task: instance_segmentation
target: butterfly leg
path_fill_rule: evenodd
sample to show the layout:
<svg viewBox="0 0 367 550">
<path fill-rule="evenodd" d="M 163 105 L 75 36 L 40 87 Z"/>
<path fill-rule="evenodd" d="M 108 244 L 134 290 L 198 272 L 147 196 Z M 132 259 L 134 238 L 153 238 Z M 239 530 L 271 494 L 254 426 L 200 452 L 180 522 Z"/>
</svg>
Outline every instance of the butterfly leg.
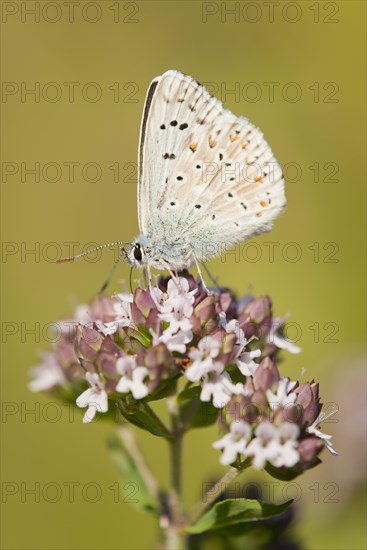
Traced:
<svg viewBox="0 0 367 550">
<path fill-rule="evenodd" d="M 149 266 L 143 268 L 143 272 L 145 287 L 150 286 L 151 276 L 151 274 Z"/>
<path fill-rule="evenodd" d="M 172 271 L 170 266 L 169 263 L 164 260 L 165 259 L 160 259 L 159 261 L 164 268 L 170 273 L 171 277 L 177 286 L 178 284 L 179 286 L 179 280 L 176 271 L 176 274 Z"/>
<path fill-rule="evenodd" d="M 125 249 L 122 249 L 117 259 L 114 264 L 112 269 L 99 291 L 98 294 L 103 294 L 104 290 L 105 291 L 109 284 L 114 274 L 119 263 L 123 257 L 125 253 Z"/>
<path fill-rule="evenodd" d="M 210 291 L 206 285 L 205 281 L 203 277 L 199 262 L 196 255 L 194 251 L 192 251 L 192 253 L 199 276 L 203 287 L 205 292 L 208 294 L 206 295 L 211 295 L 214 293 Z"/>
<path fill-rule="evenodd" d="M 160 307 L 155 295 L 154 290 L 152 284 L 152 277 L 151 270 L 149 264 L 148 264 L 144 270 L 144 276 L 146 284 L 146 285 L 150 286 L 149 287 L 150 294 L 154 303 L 158 310 Z"/>
<path fill-rule="evenodd" d="M 220 287 L 219 283 L 218 282 L 211 273 L 210 271 L 205 264 L 204 262 L 203 264 L 202 264 L 210 280 L 218 290 Z"/>
</svg>

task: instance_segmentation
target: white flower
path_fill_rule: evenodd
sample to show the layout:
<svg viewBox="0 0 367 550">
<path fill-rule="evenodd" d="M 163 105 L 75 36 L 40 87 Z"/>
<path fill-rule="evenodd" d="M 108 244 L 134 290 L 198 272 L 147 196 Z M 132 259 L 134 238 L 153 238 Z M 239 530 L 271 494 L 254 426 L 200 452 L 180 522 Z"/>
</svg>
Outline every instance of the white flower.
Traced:
<svg viewBox="0 0 367 550">
<path fill-rule="evenodd" d="M 193 334 L 191 328 L 191 322 L 185 318 L 179 321 L 173 319 L 168 327 L 164 330 L 162 334 L 158 339 L 159 342 L 163 342 L 171 352 L 176 351 L 180 353 L 186 353 L 186 345 L 193 339 Z"/>
<path fill-rule="evenodd" d="M 180 353 L 185 353 L 186 349 L 186 345 L 192 340 L 193 336 L 191 329 L 187 330 L 180 330 L 175 334 L 171 333 L 170 326 L 165 329 L 161 335 L 156 331 L 151 328 L 149 330 L 153 338 L 152 343 L 153 347 L 157 345 L 161 342 L 165 344 L 166 346 L 171 352 L 176 351 Z M 191 324 L 187 319 L 188 323 L 186 326 L 183 321 L 181 325 L 184 329 L 186 327 L 184 326 L 191 327 Z"/>
<path fill-rule="evenodd" d="M 267 461 L 277 467 L 285 466 L 290 467 L 294 466 L 299 460 L 299 454 L 297 450 L 298 444 L 299 429 L 296 424 L 288 423 L 283 424 L 278 428 L 266 420 L 258 426 L 255 432 L 255 438 L 249 444 L 246 450 L 246 455 L 253 456 L 252 464 L 255 469 L 263 469 Z"/>
<path fill-rule="evenodd" d="M 278 428 L 278 432 L 280 440 L 276 448 L 273 449 L 273 456 L 268 460 L 276 467 L 293 467 L 299 460 L 300 456 L 297 450 L 298 444 L 297 440 L 300 432 L 299 427 L 293 423 L 285 422 Z"/>
<path fill-rule="evenodd" d="M 44 361 L 43 363 L 31 369 L 30 373 L 33 378 L 28 385 L 29 389 L 33 392 L 45 391 L 55 386 L 63 386 L 67 380 L 61 367 L 57 361 L 53 353 L 46 353 L 42 354 Z"/>
<path fill-rule="evenodd" d="M 120 293 L 115 295 L 115 296 L 118 301 L 113 304 L 113 307 L 116 313 L 118 319 L 127 321 L 131 322 L 131 305 L 133 302 L 133 295 L 126 293 Z"/>
<path fill-rule="evenodd" d="M 116 387 L 116 391 L 122 393 L 127 393 L 131 391 L 132 394 L 135 399 L 141 399 L 148 395 L 149 391 L 148 387 L 143 383 L 144 379 L 148 376 L 149 372 L 147 368 L 143 366 L 136 366 L 136 358 L 130 355 L 126 355 L 119 358 L 116 363 L 116 369 L 122 376 Z"/>
<path fill-rule="evenodd" d="M 285 320 L 279 317 L 274 318 L 268 334 L 266 339 L 266 343 L 275 345 L 277 348 L 285 350 L 293 354 L 297 354 L 301 352 L 303 348 L 296 346 L 293 342 L 278 334 L 277 335 L 277 330 L 285 324 Z"/>
<path fill-rule="evenodd" d="M 224 326 L 227 333 L 236 333 L 236 341 L 235 345 L 237 348 L 234 360 L 234 362 L 237 366 L 242 374 L 246 376 L 253 376 L 259 365 L 252 360 L 255 358 L 261 356 L 261 350 L 259 349 L 251 351 L 244 351 L 246 347 L 256 337 L 253 337 L 246 339 L 244 332 L 240 327 L 238 320 L 233 319 Z"/>
<path fill-rule="evenodd" d="M 266 394 L 269 404 L 273 411 L 281 407 L 285 407 L 294 403 L 297 398 L 297 394 L 291 391 L 296 383 L 291 381 L 287 378 L 281 378 L 278 382 L 276 393 L 273 393 L 270 389 L 266 390 Z"/>
<path fill-rule="evenodd" d="M 231 424 L 230 431 L 219 440 L 213 443 L 214 448 L 223 450 L 220 460 L 221 464 L 226 465 L 233 463 L 236 459 L 238 454 L 244 455 L 246 451 L 246 445 L 251 436 L 251 427 L 247 422 L 240 420 Z"/>
<path fill-rule="evenodd" d="M 322 422 L 337 412 L 335 409 L 328 414 L 321 412 L 312 425 L 307 428 L 307 432 L 316 436 L 323 440 L 324 444 L 327 449 L 332 455 L 337 456 L 338 454 L 333 447 L 333 445 L 331 442 L 332 436 L 327 434 L 322 433 L 318 428 L 321 422 Z"/>
<path fill-rule="evenodd" d="M 297 346 L 291 341 L 285 338 L 278 335 L 274 334 L 272 339 L 271 340 L 272 342 L 277 348 L 285 350 L 293 354 L 299 354 L 302 350 L 303 349 L 298 346 Z M 269 337 L 268 339 L 268 343 L 269 341 Z"/>
<path fill-rule="evenodd" d="M 76 400 L 76 405 L 81 408 L 89 407 L 83 417 L 83 422 L 86 423 L 91 422 L 94 418 L 97 412 L 107 412 L 108 408 L 108 398 L 107 393 L 105 390 L 105 385 L 100 378 L 98 374 L 87 372 L 86 375 L 86 379 L 91 387 L 82 393 Z"/>
<path fill-rule="evenodd" d="M 253 376 L 259 365 L 253 359 L 261 356 L 261 350 L 257 349 L 249 352 L 244 351 L 235 361 L 235 363 L 239 369 L 242 374 L 246 376 Z"/>
<path fill-rule="evenodd" d="M 98 320 L 95 322 L 100 332 L 102 332 L 105 336 L 114 334 L 118 329 L 120 327 L 128 326 L 133 327 L 134 323 L 132 322 L 131 313 L 131 304 L 133 301 L 133 294 L 116 294 L 116 298 L 120 301 L 113 303 L 113 308 L 116 313 L 116 320 L 104 323 L 102 321 Z"/>
<path fill-rule="evenodd" d="M 214 364 L 213 359 L 217 357 L 220 351 L 221 343 L 215 338 L 211 336 L 208 336 L 199 341 L 197 348 L 193 348 L 188 355 L 192 362 L 192 364 L 186 369 L 185 374 L 188 380 L 195 382 L 200 380 L 207 373 L 214 369 Z"/>
<path fill-rule="evenodd" d="M 87 325 L 91 322 L 91 320 L 89 312 L 89 306 L 85 304 L 80 304 L 82 305 L 77 306 L 75 310 L 74 317 L 74 321 L 75 321 L 80 324 Z"/>
<path fill-rule="evenodd" d="M 251 396 L 254 392 L 253 384 L 249 383 L 251 379 L 247 379 L 246 383 L 244 384 L 240 382 L 236 383 L 233 387 L 231 392 L 235 395 Z"/>
<path fill-rule="evenodd" d="M 133 323 L 130 321 L 122 320 L 118 320 L 104 323 L 98 320 L 95 323 L 99 331 L 106 336 L 114 334 L 118 329 L 121 325 L 121 327 L 128 326 L 133 326 Z"/>
<path fill-rule="evenodd" d="M 171 352 L 175 351 L 182 353 L 186 353 L 186 345 L 193 339 L 192 326 L 189 319 L 193 312 L 194 295 L 198 290 L 189 291 L 189 284 L 187 279 L 180 277 L 176 282 L 172 279 L 168 280 L 167 292 L 163 293 L 159 288 L 152 289 L 153 298 L 160 312 L 159 315 L 160 320 L 170 324 L 158 339 L 161 342 L 165 343 L 167 347 Z"/>
<path fill-rule="evenodd" d="M 227 324 L 227 320 L 226 313 L 222 311 L 220 312 L 219 313 L 219 326 L 225 329 L 225 328 Z"/>
<path fill-rule="evenodd" d="M 236 338 L 235 347 L 237 348 L 235 357 L 237 358 L 242 352 L 245 347 L 248 343 L 248 341 L 245 337 L 243 330 L 240 328 L 239 321 L 235 319 L 233 319 L 227 323 L 224 328 L 227 333 L 236 333 Z"/>
<path fill-rule="evenodd" d="M 168 280 L 167 291 L 165 294 L 158 288 L 151 289 L 158 304 L 159 309 L 161 314 L 173 313 L 178 317 L 191 317 L 193 310 L 193 304 L 195 300 L 194 296 L 197 292 L 197 288 L 189 292 L 189 284 L 186 278 L 179 277 L 176 283 L 173 279 Z"/>
<path fill-rule="evenodd" d="M 266 421 L 257 426 L 255 433 L 256 437 L 251 441 L 247 448 L 246 454 L 253 457 L 252 463 L 255 469 L 262 469 L 272 455 L 273 451 L 271 447 L 274 443 L 273 443 L 277 436 L 277 431 L 273 424 L 267 421 Z"/>
<path fill-rule="evenodd" d="M 122 315 L 130 316 L 131 312 L 130 304 L 133 303 L 133 294 L 131 293 L 118 293 L 113 295 L 113 296 L 119 302 L 114 303 L 114 308 L 119 315 L 124 316 Z"/>
<path fill-rule="evenodd" d="M 223 365 L 217 361 L 214 365 L 215 370 L 211 370 L 209 373 L 205 374 L 201 383 L 202 389 L 200 397 L 201 401 L 208 402 L 212 399 L 214 407 L 219 408 L 223 408 L 230 400 L 235 388 L 227 372 L 223 372 Z"/>
</svg>

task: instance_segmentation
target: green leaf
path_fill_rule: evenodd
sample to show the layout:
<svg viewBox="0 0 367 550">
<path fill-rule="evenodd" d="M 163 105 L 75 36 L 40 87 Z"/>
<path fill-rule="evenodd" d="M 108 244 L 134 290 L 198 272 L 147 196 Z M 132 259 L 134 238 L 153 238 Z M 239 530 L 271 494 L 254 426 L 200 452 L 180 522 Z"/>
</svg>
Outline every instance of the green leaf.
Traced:
<svg viewBox="0 0 367 550">
<path fill-rule="evenodd" d="M 122 415 L 126 420 L 142 429 L 148 431 L 152 434 L 159 437 L 164 437 L 167 439 L 172 439 L 172 435 L 148 405 L 142 401 L 129 403 L 127 401 L 119 400 L 117 404 Z"/>
<path fill-rule="evenodd" d="M 193 525 L 187 527 L 185 531 L 192 534 L 197 534 L 216 529 L 225 529 L 229 527 L 241 524 L 248 524 L 253 523 L 254 525 L 258 522 L 272 517 L 278 515 L 287 510 L 293 501 L 291 500 L 285 503 L 278 505 L 262 502 L 257 500 L 245 499 L 228 499 L 216 504 Z"/>
<path fill-rule="evenodd" d="M 171 395 L 176 392 L 175 391 L 177 386 L 177 380 L 178 376 L 172 378 L 164 383 L 162 383 L 162 387 L 157 392 L 152 394 L 148 397 L 146 399 L 147 402 L 159 400 L 165 397 L 167 397 Z"/>
<path fill-rule="evenodd" d="M 215 423 L 219 413 L 219 409 L 215 407 L 209 402 L 203 402 L 198 398 L 187 400 L 179 406 L 181 423 L 185 430 L 202 427 L 209 426 Z"/>
<path fill-rule="evenodd" d="M 185 430 L 212 425 L 217 420 L 219 409 L 214 407 L 210 402 L 202 402 L 199 397 L 201 392 L 201 386 L 194 386 L 183 390 L 177 397 L 177 400 L 179 404 L 179 412 L 181 423 Z"/>
<path fill-rule="evenodd" d="M 193 428 L 200 428 L 214 424 L 218 417 L 219 410 L 210 403 L 200 401 L 201 386 L 191 386 L 193 387 L 184 389 L 177 397 L 177 401 L 179 404 L 179 411 L 181 423 L 185 430 L 189 430 Z"/>
<path fill-rule="evenodd" d="M 144 347 L 148 347 L 151 343 L 152 337 L 148 330 L 143 326 L 142 325 L 138 325 L 138 326 L 134 328 L 130 327 L 126 328 L 126 332 L 129 337 L 134 339 L 140 342 Z"/>
<path fill-rule="evenodd" d="M 296 466 L 292 468 L 288 468 L 284 467 L 278 468 L 274 467 L 271 463 L 267 463 L 265 470 L 273 477 L 280 480 L 285 481 L 290 481 L 294 479 L 300 475 L 305 472 L 300 466 Z M 321 463 L 322 461 L 317 457 L 315 457 L 312 464 L 308 464 L 308 469 L 312 468 Z"/>
<path fill-rule="evenodd" d="M 123 501 L 132 504 L 135 508 L 155 514 L 160 515 L 161 511 L 160 501 L 158 494 L 153 494 L 153 491 L 148 489 L 147 485 L 136 463 L 122 443 L 118 438 L 111 438 L 108 442 L 108 448 L 112 459 L 118 469 L 124 480 L 123 490 L 127 490 L 130 494 Z"/>
<path fill-rule="evenodd" d="M 192 398 L 199 397 L 201 392 L 201 387 L 199 386 L 193 386 L 183 390 L 178 394 L 177 398 L 177 402 L 180 403 Z"/>
</svg>

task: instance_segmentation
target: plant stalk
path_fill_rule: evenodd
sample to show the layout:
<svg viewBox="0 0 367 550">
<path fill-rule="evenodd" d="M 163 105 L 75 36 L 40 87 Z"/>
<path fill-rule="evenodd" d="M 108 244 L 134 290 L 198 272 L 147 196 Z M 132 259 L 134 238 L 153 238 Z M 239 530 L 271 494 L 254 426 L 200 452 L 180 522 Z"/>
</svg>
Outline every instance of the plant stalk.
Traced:
<svg viewBox="0 0 367 550">
<path fill-rule="evenodd" d="M 178 413 L 178 405 L 175 397 L 169 398 L 169 405 L 171 421 L 171 432 L 174 437 L 169 443 L 170 451 L 170 524 L 167 531 L 167 550 L 180 550 L 185 549 L 184 538 L 179 532 L 181 527 L 183 510 L 182 495 L 182 459 L 183 433 L 179 422 Z"/>
<path fill-rule="evenodd" d="M 188 515 L 186 519 L 185 523 L 182 527 L 193 524 L 200 518 L 208 507 L 225 491 L 232 481 L 241 475 L 245 468 L 239 469 L 232 467 L 206 494 L 203 499 L 198 502 L 192 509 Z"/>
</svg>

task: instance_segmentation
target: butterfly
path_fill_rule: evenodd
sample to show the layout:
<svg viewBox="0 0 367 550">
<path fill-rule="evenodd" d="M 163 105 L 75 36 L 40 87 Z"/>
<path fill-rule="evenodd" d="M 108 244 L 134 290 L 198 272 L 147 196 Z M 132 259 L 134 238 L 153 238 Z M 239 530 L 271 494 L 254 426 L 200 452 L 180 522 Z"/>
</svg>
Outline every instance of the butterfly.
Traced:
<svg viewBox="0 0 367 550">
<path fill-rule="evenodd" d="M 172 275 L 195 264 L 203 283 L 200 263 L 220 254 L 237 244 L 271 229 L 273 221 L 286 205 L 282 171 L 261 131 L 242 116 L 237 116 L 223 106 L 222 102 L 211 96 L 205 87 L 191 77 L 170 69 L 152 81 L 147 92 L 141 125 L 138 161 L 138 215 L 141 234 L 131 243 L 117 242 L 99 247 L 127 244 L 122 250 L 122 257 L 135 267 L 143 268 L 151 281 L 151 268 L 168 270 Z"/>
</svg>

